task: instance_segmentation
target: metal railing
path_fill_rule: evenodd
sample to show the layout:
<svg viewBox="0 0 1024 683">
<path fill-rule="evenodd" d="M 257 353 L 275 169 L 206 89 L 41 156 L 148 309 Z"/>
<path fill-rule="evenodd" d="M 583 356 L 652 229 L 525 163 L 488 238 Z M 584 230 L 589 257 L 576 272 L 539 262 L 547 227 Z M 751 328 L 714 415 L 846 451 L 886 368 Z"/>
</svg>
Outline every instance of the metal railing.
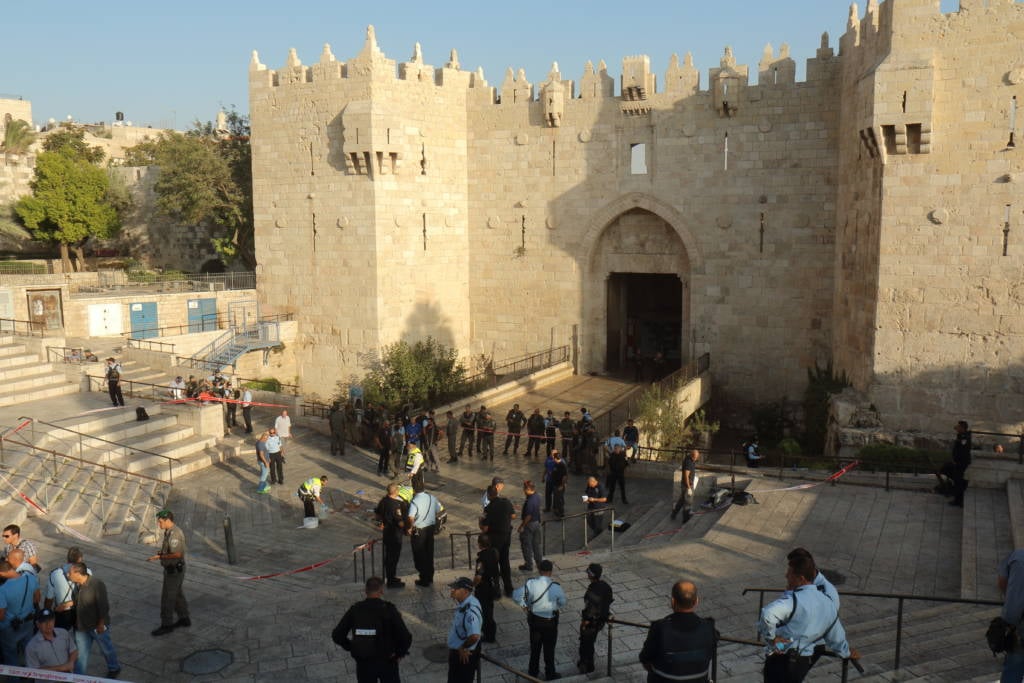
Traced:
<svg viewBox="0 0 1024 683">
<path fill-rule="evenodd" d="M 99 358 L 88 349 L 81 347 L 47 347 L 47 362 L 82 364 L 88 362 L 98 362 Z"/>
<path fill-rule="evenodd" d="M 186 366 L 193 369 L 215 372 L 222 370 L 228 364 L 211 361 L 201 358 L 181 356 L 175 356 L 175 364 L 181 366 Z"/>
<path fill-rule="evenodd" d="M 268 391 L 296 396 L 300 395 L 300 389 L 299 385 L 288 384 L 273 380 L 273 383 L 278 389 L 267 388 L 263 388 L 267 385 L 271 383 L 271 380 L 255 378 L 233 378 L 233 385 L 239 387 L 245 387 L 256 390 Z M 248 386 L 254 384 L 258 386 Z"/>
<path fill-rule="evenodd" d="M 322 419 L 326 419 L 330 416 L 331 406 L 325 403 L 312 400 L 305 400 L 300 405 L 301 416 L 308 416 L 317 417 Z"/>
<path fill-rule="evenodd" d="M 584 518 L 583 530 L 584 534 L 584 548 L 589 547 L 590 540 L 588 536 L 590 529 L 587 517 L 592 514 L 603 514 L 610 511 L 612 522 L 610 526 L 611 539 L 610 544 L 610 551 L 615 552 L 615 506 L 606 506 L 601 508 L 541 521 L 542 537 L 542 554 L 547 555 L 546 544 L 547 524 L 560 523 L 561 533 L 561 553 L 565 554 L 566 550 L 565 521 L 576 518 Z"/>
<path fill-rule="evenodd" d="M 133 397 L 149 399 L 155 401 L 164 401 L 174 397 L 173 393 L 169 386 L 127 379 L 121 377 L 120 384 L 123 394 Z M 108 383 L 105 377 L 86 375 L 90 384 L 89 391 L 107 391 Z"/>
<path fill-rule="evenodd" d="M 198 273 L 156 273 L 136 271 L 110 270 L 101 270 L 97 272 L 98 280 L 97 284 L 69 283 L 68 290 L 70 296 L 81 296 L 137 290 L 168 292 L 202 292 L 249 289 L 256 289 L 256 278 L 254 272 Z"/>
<path fill-rule="evenodd" d="M 1017 455 L 1018 453 L 1018 464 L 1024 464 L 1024 433 L 1014 434 L 973 430 L 971 434 L 978 434 L 992 436 L 1006 437 L 1018 440 Z M 986 453 L 986 457 L 999 457 L 999 453 L 994 453 L 990 455 Z"/>
<path fill-rule="evenodd" d="M 1003 603 L 999 601 L 957 598 L 951 598 L 936 596 L 922 596 L 909 594 L 891 593 L 879 593 L 850 591 L 838 593 L 841 598 L 856 597 L 898 600 L 895 645 L 894 670 L 900 669 L 904 606 L 905 601 L 919 601 L 1001 607 Z M 750 592 L 757 592 L 759 596 L 758 615 L 764 606 L 764 593 L 781 593 L 784 589 L 774 588 L 749 587 L 742 590 L 743 596 Z M 859 668 L 859 664 L 854 664 Z"/>
<path fill-rule="evenodd" d="M 472 570 L 475 565 L 473 561 L 472 549 L 473 545 L 471 539 L 479 536 L 485 532 L 479 531 L 467 531 L 463 532 L 449 532 L 450 546 L 451 569 L 455 569 L 455 555 L 456 537 L 464 536 L 466 540 L 467 560 L 467 567 Z"/>
<path fill-rule="evenodd" d="M 29 443 L 5 439 L 35 449 L 74 459 L 100 467 L 108 467 L 112 470 L 173 485 L 173 466 L 179 462 L 172 457 L 94 436 L 31 417 L 24 416 L 17 419 L 22 423 L 28 422 L 30 438 Z M 70 434 L 73 441 L 77 441 L 77 456 L 67 453 L 61 453 L 36 446 L 35 424 L 43 425 L 49 429 L 40 436 L 46 436 L 66 445 L 68 441 L 52 433 L 54 431 Z M 130 456 L 156 457 L 165 461 L 168 467 L 168 476 L 166 480 L 156 477 L 129 471 Z M 123 462 L 123 466 L 118 467 L 86 459 L 85 454 L 87 448 L 104 451 L 103 456 L 108 459 L 117 454 Z"/>
<path fill-rule="evenodd" d="M 18 336 L 39 337 L 41 338 L 45 336 L 45 324 L 37 321 L 29 321 L 4 318 L 0 318 L 0 334 L 11 334 Z"/>
<path fill-rule="evenodd" d="M 613 625 L 616 624 L 649 630 L 651 624 L 644 624 L 610 617 L 607 621 L 607 676 L 612 677 L 613 643 Z M 711 661 L 711 673 L 709 680 L 718 681 L 718 644 L 722 642 L 759 647 L 764 647 L 762 642 L 729 637 L 718 634 L 716 638 Z M 826 650 L 820 656 L 836 658 L 842 660 L 842 683 L 846 683 L 848 679 L 848 668 L 851 663 L 863 674 L 864 670 L 857 660 L 841 657 L 837 654 Z"/>
<path fill-rule="evenodd" d="M 229 320 L 227 316 L 222 314 L 215 314 L 211 315 L 205 315 L 199 320 L 192 320 L 185 324 L 155 327 L 146 327 L 121 333 L 123 337 L 130 339 L 138 335 L 155 336 L 159 337 L 168 336 L 174 336 L 213 331 L 227 328 Z"/>
<path fill-rule="evenodd" d="M 530 374 L 568 361 L 570 357 L 569 345 L 563 345 L 493 363 L 483 372 L 467 377 L 461 387 L 455 391 L 438 397 L 435 403 L 439 404 L 456 402 L 504 383 L 510 382 Z"/>
<path fill-rule="evenodd" d="M 137 339 L 129 337 L 126 340 L 127 347 L 172 354 L 174 353 L 175 344 L 171 343 L 145 339 Z"/>
<path fill-rule="evenodd" d="M 595 426 L 599 426 L 599 432 L 610 436 L 616 429 L 620 429 L 628 419 L 635 417 L 638 412 L 638 405 L 641 394 L 632 394 L 622 401 L 613 405 L 603 414 L 595 420 Z M 710 353 L 705 353 L 696 359 L 689 362 L 670 374 L 651 384 L 665 388 L 672 388 L 677 384 L 691 380 L 708 371 L 710 367 Z"/>
<path fill-rule="evenodd" d="M 358 583 L 360 582 L 359 572 L 360 566 L 362 571 L 362 582 L 365 582 L 368 576 L 374 576 L 376 567 L 376 555 L 375 548 L 377 544 L 382 542 L 382 538 L 371 538 L 363 543 L 354 545 L 352 550 L 353 570 L 353 582 Z M 381 572 L 377 575 L 383 577 L 384 573 L 383 563 L 384 559 L 384 554 L 382 549 L 381 556 Z M 366 556 L 368 550 L 370 555 L 369 574 L 367 570 Z"/>
<path fill-rule="evenodd" d="M 520 670 L 514 668 L 484 653 L 482 649 L 482 644 L 480 648 L 479 656 L 477 660 L 476 679 L 477 683 L 483 682 L 482 667 L 482 662 L 486 660 L 489 663 L 507 672 L 516 676 L 517 680 L 520 679 L 534 683 L 543 683 L 543 679 L 538 678 Z"/>
</svg>

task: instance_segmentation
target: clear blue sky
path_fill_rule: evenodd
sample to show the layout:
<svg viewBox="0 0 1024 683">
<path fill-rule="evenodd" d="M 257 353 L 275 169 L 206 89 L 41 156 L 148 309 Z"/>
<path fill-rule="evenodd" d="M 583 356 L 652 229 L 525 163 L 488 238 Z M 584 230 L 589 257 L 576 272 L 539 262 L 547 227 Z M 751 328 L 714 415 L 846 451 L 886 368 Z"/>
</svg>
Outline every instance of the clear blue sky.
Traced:
<svg viewBox="0 0 1024 683">
<path fill-rule="evenodd" d="M 805 60 L 813 56 L 823 31 L 829 32 L 834 49 L 846 25 L 849 3 L 845 0 L 656 0 L 652 2 L 553 0 L 394 2 L 339 0 L 315 2 L 208 0 L 120 3 L 59 0 L 24 2 L 5 0 L 0 41 L 0 94 L 21 96 L 32 101 L 34 124 L 71 115 L 79 122 L 112 121 L 115 111 L 123 111 L 134 124 L 186 128 L 195 120 L 212 120 L 221 105 L 248 112 L 247 71 L 251 50 L 258 50 L 262 62 L 272 69 L 283 66 L 290 47 L 295 47 L 304 65 L 316 62 L 325 41 L 339 60 L 348 60 L 361 49 L 367 24 L 374 24 L 381 49 L 395 61 L 409 60 L 415 42 L 421 42 L 425 62 L 440 67 L 447 61 L 451 47 L 458 50 L 463 70 L 482 66 L 491 85 L 500 85 L 507 67 L 524 68 L 532 83 L 544 81 L 553 60 L 559 63 L 563 77 L 578 81 L 586 61 L 605 60 L 617 81 L 623 55 L 648 54 L 661 87 L 670 54 L 692 52 L 705 88 L 708 68 L 717 66 L 725 45 L 732 45 L 738 62 L 755 70 L 765 44 L 789 44 L 802 80 Z M 955 11 L 958 0 L 942 0 L 943 11 Z"/>
</svg>

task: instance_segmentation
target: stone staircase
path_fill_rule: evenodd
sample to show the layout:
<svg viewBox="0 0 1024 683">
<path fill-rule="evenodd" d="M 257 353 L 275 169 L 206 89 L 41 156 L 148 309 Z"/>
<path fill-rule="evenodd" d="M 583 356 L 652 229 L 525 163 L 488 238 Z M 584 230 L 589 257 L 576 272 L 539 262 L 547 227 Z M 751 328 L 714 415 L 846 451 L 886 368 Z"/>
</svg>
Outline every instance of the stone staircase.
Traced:
<svg viewBox="0 0 1024 683">
<path fill-rule="evenodd" d="M 55 369 L 52 363 L 42 361 L 37 354 L 28 351 L 26 345 L 12 336 L 0 336 L 0 406 L 13 405 L 39 399 L 74 393 L 80 390 L 78 386 L 67 381 L 64 371 Z"/>
<path fill-rule="evenodd" d="M 46 510 L 45 515 L 27 504 L 17 495 L 3 501 L 7 519 L 16 524 L 30 514 L 40 515 L 55 525 L 63 525 L 90 538 L 103 538 L 129 542 L 145 542 L 154 534 L 153 512 L 164 504 L 175 478 L 222 461 L 224 456 L 215 437 L 196 435 L 192 427 L 180 424 L 174 412 L 158 404 L 145 406 L 151 419 L 137 422 L 134 410 L 122 408 L 98 411 L 64 420 L 58 425 L 35 421 L 10 437 L 3 445 L 8 487 L 22 492 Z"/>
</svg>

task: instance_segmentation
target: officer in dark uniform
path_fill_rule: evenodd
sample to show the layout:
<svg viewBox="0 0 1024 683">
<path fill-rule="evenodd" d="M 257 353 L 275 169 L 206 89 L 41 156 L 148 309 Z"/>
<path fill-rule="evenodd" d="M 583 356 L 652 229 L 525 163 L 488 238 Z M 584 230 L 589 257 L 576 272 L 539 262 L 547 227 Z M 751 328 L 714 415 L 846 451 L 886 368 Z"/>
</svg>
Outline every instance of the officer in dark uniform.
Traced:
<svg viewBox="0 0 1024 683">
<path fill-rule="evenodd" d="M 512 528 L 512 520 L 515 516 L 513 506 L 507 498 L 501 496 L 495 485 L 491 485 L 487 493 L 489 502 L 480 521 L 480 529 L 489 535 L 493 546 L 498 551 L 500 571 L 505 594 L 510 597 L 512 591 L 511 570 L 509 556 Z"/>
<path fill-rule="evenodd" d="M 479 551 L 476 558 L 475 575 L 473 579 L 474 587 L 474 594 L 481 605 L 482 617 L 482 643 L 493 643 L 496 639 L 496 623 L 493 616 L 495 600 L 500 599 L 502 594 L 500 567 L 498 551 L 493 548 L 488 534 L 483 533 L 478 536 Z"/>
<path fill-rule="evenodd" d="M 519 407 L 517 402 L 508 412 L 506 416 L 506 424 L 508 432 L 505 442 L 503 451 L 503 455 L 508 455 L 509 447 L 511 444 L 513 448 L 513 455 L 517 455 L 522 431 L 525 424 L 526 417 Z"/>
<path fill-rule="evenodd" d="M 398 494 L 399 487 L 397 483 L 392 483 L 387 486 L 387 494 L 378 504 L 375 510 L 375 515 L 379 523 L 379 527 L 383 532 L 384 557 L 383 561 L 385 577 L 389 588 L 400 588 L 405 586 L 404 582 L 397 577 L 397 567 L 402 547 L 407 514 L 407 509 Z"/>
<path fill-rule="evenodd" d="M 346 451 L 346 412 L 343 406 L 339 402 L 335 402 L 332 407 L 329 416 L 329 422 L 331 438 L 331 455 L 337 455 L 344 456 Z"/>
<path fill-rule="evenodd" d="M 378 577 L 371 577 L 366 581 L 365 588 L 366 599 L 356 603 L 348 609 L 332 633 L 332 640 L 351 654 L 356 663 L 357 683 L 399 683 L 399 661 L 408 654 L 412 641 L 412 637 L 404 622 L 400 612 L 392 603 L 383 600 L 383 580 Z"/>
<path fill-rule="evenodd" d="M 956 424 L 956 435 L 952 449 L 952 462 L 945 467 L 943 473 L 952 478 L 954 499 L 949 505 L 963 507 L 964 495 L 968 484 L 964 474 L 971 463 L 972 435 L 967 422 L 962 420 Z"/>
<path fill-rule="evenodd" d="M 595 671 L 594 658 L 594 648 L 597 637 L 610 616 L 610 606 L 614 600 L 612 588 L 602 579 L 603 569 L 600 564 L 592 563 L 587 567 L 587 573 L 590 583 L 584 596 L 584 607 L 581 615 L 578 669 L 583 675 Z"/>
<path fill-rule="evenodd" d="M 700 617 L 694 612 L 699 602 L 696 585 L 688 581 L 680 581 L 673 585 L 671 599 L 673 614 L 652 623 L 638 659 L 648 672 L 647 683 L 658 683 L 685 680 L 689 683 L 709 683 L 710 668 L 718 637 L 713 620 Z"/>
<path fill-rule="evenodd" d="M 476 414 L 472 412 L 468 404 L 460 417 L 459 424 L 461 428 L 461 434 L 460 438 L 457 458 L 462 457 L 464 448 L 468 441 L 469 451 L 469 457 L 473 458 L 476 421 Z"/>
</svg>

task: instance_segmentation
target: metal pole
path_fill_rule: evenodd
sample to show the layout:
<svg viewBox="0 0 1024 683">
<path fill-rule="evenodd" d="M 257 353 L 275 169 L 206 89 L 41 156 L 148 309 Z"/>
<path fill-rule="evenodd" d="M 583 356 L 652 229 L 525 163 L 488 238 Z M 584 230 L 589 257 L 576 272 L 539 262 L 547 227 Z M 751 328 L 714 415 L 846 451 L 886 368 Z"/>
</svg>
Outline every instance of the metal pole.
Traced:
<svg viewBox="0 0 1024 683">
<path fill-rule="evenodd" d="M 366 570 L 366 554 L 364 549 L 361 553 L 362 561 L 363 579 L 365 580 L 367 575 Z M 372 563 L 372 557 L 371 559 L 371 565 Z"/>
<path fill-rule="evenodd" d="M 566 553 L 565 547 L 566 549 L 565 525 L 565 520 L 560 518 L 561 534 L 561 538 L 562 554 Z"/>
<path fill-rule="evenodd" d="M 472 532 L 467 530 L 466 534 L 467 548 L 467 567 L 473 567 L 471 548 L 471 543 L 470 539 Z"/>
<path fill-rule="evenodd" d="M 353 572 L 353 583 L 357 583 L 358 579 L 357 564 L 355 555 L 353 552 L 353 560 L 352 564 Z"/>
<path fill-rule="evenodd" d="M 613 639 L 612 630 L 612 623 L 610 620 L 607 624 L 607 646 L 606 669 L 606 675 L 611 678 L 612 672 Z"/>
<path fill-rule="evenodd" d="M 231 521 L 229 515 L 224 515 L 223 524 L 225 539 L 225 543 L 227 554 L 229 564 L 233 565 L 237 563 L 237 557 Z"/>
<path fill-rule="evenodd" d="M 546 547 L 546 528 L 547 520 L 541 521 L 542 535 L 542 556 L 547 556 Z M 2 465 L 2 441 L 0 441 L 0 465 Z"/>
<path fill-rule="evenodd" d="M 454 570 L 455 566 L 455 557 L 454 538 L 454 534 L 449 533 L 450 545 L 450 568 Z"/>
<path fill-rule="evenodd" d="M 712 670 L 711 681 L 718 681 L 717 672 L 718 660 L 717 656 L 718 650 L 718 642 L 717 637 L 714 642 L 714 645 L 712 653 Z"/>
<path fill-rule="evenodd" d="M 610 549 L 611 552 L 614 552 L 615 546 L 615 538 L 616 520 L 616 516 L 615 509 L 613 506 L 612 511 L 611 536 Z"/>
<path fill-rule="evenodd" d="M 901 596 L 898 601 L 897 630 L 895 652 L 895 658 L 894 669 L 899 670 L 900 666 L 901 648 L 903 613 L 904 600 Z"/>
</svg>

